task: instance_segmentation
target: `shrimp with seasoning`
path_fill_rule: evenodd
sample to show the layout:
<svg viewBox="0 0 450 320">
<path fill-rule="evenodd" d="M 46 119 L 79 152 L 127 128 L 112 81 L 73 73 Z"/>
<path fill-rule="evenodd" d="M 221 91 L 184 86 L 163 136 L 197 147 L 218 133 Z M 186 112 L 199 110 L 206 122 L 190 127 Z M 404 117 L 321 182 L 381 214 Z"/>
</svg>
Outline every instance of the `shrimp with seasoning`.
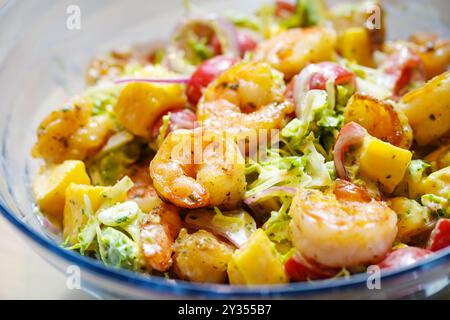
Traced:
<svg viewBox="0 0 450 320">
<path fill-rule="evenodd" d="M 269 63 L 273 67 L 283 73 L 286 79 L 290 79 L 301 71 L 308 64 L 334 60 L 336 41 L 336 31 L 320 27 L 312 28 L 297 28 L 288 30 L 260 44 L 255 54 L 255 60 L 262 61 Z"/>
<path fill-rule="evenodd" d="M 260 62 L 242 62 L 232 66 L 207 87 L 197 109 L 197 117 L 204 127 L 217 128 L 225 128 L 229 130 L 238 129 L 238 131 L 246 131 L 250 128 L 268 130 L 282 127 L 286 115 L 293 112 L 293 104 L 284 101 L 285 86 L 282 74 L 272 68 L 268 64 Z"/>
<path fill-rule="evenodd" d="M 140 234 L 142 253 L 149 266 L 161 272 L 167 271 L 173 264 L 172 256 L 174 249 L 174 243 L 181 229 L 182 222 L 176 207 L 166 203 L 161 203 L 146 216 L 142 225 Z"/>
<path fill-rule="evenodd" d="M 142 222 L 140 231 L 141 245 L 143 256 L 148 265 L 153 269 L 163 272 L 169 269 L 172 265 L 172 258 L 174 242 L 180 231 L 182 223 L 178 210 L 175 206 L 165 203 L 160 199 L 152 184 L 148 168 L 148 161 L 144 161 L 143 163 L 135 165 L 130 171 L 130 177 L 134 183 L 133 187 L 128 192 L 127 199 L 136 202 L 142 211 L 147 214 Z"/>
<path fill-rule="evenodd" d="M 246 185 L 244 160 L 236 143 L 228 138 L 223 136 L 223 132 L 210 130 L 197 129 L 193 130 L 176 130 L 168 135 L 150 164 L 150 174 L 153 180 L 154 187 L 162 198 L 182 208 L 220 207 L 226 209 L 234 209 L 239 207 L 244 194 Z"/>
<path fill-rule="evenodd" d="M 297 250 L 305 257 L 327 267 L 352 267 L 379 262 L 391 248 L 397 234 L 397 214 L 383 202 L 371 199 L 365 190 L 349 182 L 337 179 L 334 194 L 326 194 L 318 190 L 308 189 L 299 189 L 293 200 L 289 213 L 292 218 L 290 225 L 290 230 L 293 243 Z"/>
</svg>

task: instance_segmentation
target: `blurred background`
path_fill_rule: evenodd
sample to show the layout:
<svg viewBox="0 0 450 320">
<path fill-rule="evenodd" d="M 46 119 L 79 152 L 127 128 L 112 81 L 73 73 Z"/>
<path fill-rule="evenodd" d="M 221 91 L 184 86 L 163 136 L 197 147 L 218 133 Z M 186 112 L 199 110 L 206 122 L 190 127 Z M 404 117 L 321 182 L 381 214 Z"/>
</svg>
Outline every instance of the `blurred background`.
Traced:
<svg viewBox="0 0 450 320">
<path fill-rule="evenodd" d="M 4 218 L 0 216 L 0 262 L 0 299 L 91 299 L 91 296 L 84 292 L 76 289 L 72 290 L 68 289 L 66 285 L 66 275 L 62 273 L 51 265 L 31 249 L 27 243 L 22 240 L 17 232 Z"/>
</svg>

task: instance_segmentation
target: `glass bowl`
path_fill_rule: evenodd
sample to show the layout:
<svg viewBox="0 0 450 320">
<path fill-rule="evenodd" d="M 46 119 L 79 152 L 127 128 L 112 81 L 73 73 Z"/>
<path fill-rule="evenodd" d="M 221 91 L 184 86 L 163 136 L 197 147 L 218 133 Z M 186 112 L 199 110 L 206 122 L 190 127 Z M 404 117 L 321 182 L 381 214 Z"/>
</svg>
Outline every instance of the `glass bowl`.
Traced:
<svg viewBox="0 0 450 320">
<path fill-rule="evenodd" d="M 37 162 L 29 156 L 38 123 L 46 113 L 69 97 L 82 90 L 86 65 L 94 54 L 134 43 L 167 37 L 184 10 L 180 0 L 132 0 L 128 1 L 116 0 L 78 1 L 72 0 L 8 1 L 0 0 L 0 183 L 0 212 L 17 230 L 30 245 L 53 266 L 64 272 L 80 270 L 82 289 L 102 298 L 322 298 L 399 298 L 413 296 L 427 297 L 446 289 L 449 283 L 450 265 L 450 248 L 442 251 L 418 264 L 384 274 L 381 280 L 381 289 L 368 289 L 368 274 L 359 274 L 346 279 L 329 280 L 310 283 L 294 283 L 287 285 L 246 287 L 219 285 L 198 284 L 155 277 L 107 267 L 97 261 L 61 248 L 59 239 L 43 226 L 33 211 L 33 201 L 30 189 L 30 178 L 36 171 Z M 424 4 L 418 1 L 392 1 L 388 3 L 388 31 L 391 38 L 404 37 L 414 31 L 425 31 L 438 32 L 448 37 L 450 22 L 447 13 L 450 5 L 447 0 L 431 0 Z M 243 12 L 252 12 L 262 1 L 236 0 L 210 1 L 194 1 L 194 5 L 206 11 L 222 12 L 236 7 Z M 81 17 L 80 29 L 75 28 L 68 20 L 75 4 L 80 9 Z"/>
</svg>

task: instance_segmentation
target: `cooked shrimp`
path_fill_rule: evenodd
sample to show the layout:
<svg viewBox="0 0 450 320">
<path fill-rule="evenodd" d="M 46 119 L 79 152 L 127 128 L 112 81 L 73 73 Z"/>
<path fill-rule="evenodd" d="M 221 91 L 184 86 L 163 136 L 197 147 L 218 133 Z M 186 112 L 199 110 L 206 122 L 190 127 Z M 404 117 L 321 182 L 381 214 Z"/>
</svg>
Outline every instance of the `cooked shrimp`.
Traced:
<svg viewBox="0 0 450 320">
<path fill-rule="evenodd" d="M 175 251 L 174 258 L 175 262 L 174 267 L 175 272 L 181 279 L 185 279 L 191 281 L 209 283 L 224 283 L 226 276 L 228 263 L 232 257 L 234 249 L 232 246 L 220 240 L 214 235 L 205 230 L 201 230 L 191 234 L 187 233 L 185 228 L 180 233 L 175 245 Z"/>
<path fill-rule="evenodd" d="M 173 245 L 181 228 L 182 221 L 179 215 L 178 210 L 175 206 L 165 203 L 159 198 L 156 191 L 153 187 L 151 179 L 149 175 L 148 165 L 147 161 L 135 166 L 130 171 L 130 177 L 133 181 L 134 185 L 128 192 L 128 199 L 136 202 L 142 211 L 148 214 L 143 222 L 141 226 L 141 243 L 143 256 L 146 260 L 148 265 L 154 269 L 162 272 L 166 271 L 172 264 Z"/>
<path fill-rule="evenodd" d="M 148 213 L 163 203 L 163 202 L 159 197 L 153 185 L 152 180 L 150 176 L 148 168 L 149 162 L 146 161 L 141 164 L 136 165 L 131 168 L 129 174 L 128 174 L 134 184 L 132 188 L 128 192 L 127 199 L 136 202 L 141 210 L 145 213 Z"/>
<path fill-rule="evenodd" d="M 223 136 L 221 131 L 197 130 L 177 130 L 169 134 L 159 149 L 150 166 L 150 173 L 154 185 L 160 196 L 178 206 L 185 208 L 197 208 L 209 206 L 216 206 L 227 209 L 233 209 L 238 207 L 243 196 L 246 185 L 244 160 L 236 143 Z"/>
<path fill-rule="evenodd" d="M 383 49 L 386 53 L 390 54 L 400 50 L 405 47 L 410 49 L 419 56 L 423 63 L 427 79 L 430 79 L 446 71 L 450 63 L 450 40 L 442 39 L 433 34 L 421 33 L 417 33 L 412 35 L 408 41 L 398 41 L 386 43 Z"/>
<path fill-rule="evenodd" d="M 141 241 L 142 251 L 148 265 L 154 269 L 163 272 L 170 268 L 172 264 L 172 257 L 174 241 L 177 237 L 180 230 L 182 222 L 176 207 L 166 203 L 162 203 L 149 213 L 142 225 L 141 232 Z"/>
<path fill-rule="evenodd" d="M 59 163 L 69 159 L 78 160 L 83 160 L 97 151 L 103 146 L 114 131 L 114 125 L 112 121 L 108 116 L 100 115 L 92 116 L 92 102 L 77 97 L 72 100 L 63 108 L 49 114 L 40 124 L 37 134 L 37 141 L 32 150 L 32 156 L 38 158 L 42 158 L 48 163 Z"/>
<path fill-rule="evenodd" d="M 293 111 L 293 106 L 289 103 L 283 103 L 284 98 L 285 86 L 282 75 L 277 71 L 271 68 L 268 64 L 259 62 L 243 62 L 233 66 L 225 72 L 209 85 L 205 91 L 203 97 L 198 106 L 197 112 L 198 120 L 202 122 L 205 127 L 248 130 L 248 128 L 261 129 L 267 129 L 280 128 L 283 123 L 285 115 Z"/>
<path fill-rule="evenodd" d="M 302 255 L 327 267 L 353 267 L 363 264 L 376 263 L 386 254 L 391 247 L 397 233 L 397 215 L 385 203 L 368 198 L 366 193 L 358 191 L 358 187 L 353 186 L 349 182 L 337 181 L 336 194 L 326 194 L 317 190 L 307 189 L 299 189 L 293 200 L 289 213 L 292 218 L 290 225 L 290 230 L 293 244 Z"/>
<path fill-rule="evenodd" d="M 280 34 L 262 43 L 257 50 L 255 54 L 255 59 L 259 61 L 265 61 L 284 74 L 285 78 L 289 79 L 300 72 L 308 64 L 326 61 L 332 61 L 335 55 L 336 37 L 336 33 L 331 29 L 327 29 L 319 27 L 304 29 L 291 29 Z"/>
<path fill-rule="evenodd" d="M 406 116 L 402 111 L 397 108 L 393 102 L 379 100 L 373 97 L 361 93 L 357 93 L 352 96 L 348 102 L 344 113 L 345 123 L 356 122 L 366 129 L 371 135 L 382 140 L 402 148 L 409 149 L 412 143 L 413 137 L 413 133 Z"/>
</svg>

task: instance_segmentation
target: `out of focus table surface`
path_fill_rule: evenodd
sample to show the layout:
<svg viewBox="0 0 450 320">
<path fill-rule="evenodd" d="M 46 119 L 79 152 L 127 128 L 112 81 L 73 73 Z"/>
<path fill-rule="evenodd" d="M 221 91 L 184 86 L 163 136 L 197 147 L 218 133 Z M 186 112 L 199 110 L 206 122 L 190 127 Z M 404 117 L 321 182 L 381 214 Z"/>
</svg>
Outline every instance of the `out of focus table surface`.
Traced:
<svg viewBox="0 0 450 320">
<path fill-rule="evenodd" d="M 66 276 L 48 263 L 31 249 L 8 222 L 4 218 L 0 216 L 0 299 L 90 299 L 90 296 L 80 290 L 71 290 L 66 287 Z"/>
</svg>

